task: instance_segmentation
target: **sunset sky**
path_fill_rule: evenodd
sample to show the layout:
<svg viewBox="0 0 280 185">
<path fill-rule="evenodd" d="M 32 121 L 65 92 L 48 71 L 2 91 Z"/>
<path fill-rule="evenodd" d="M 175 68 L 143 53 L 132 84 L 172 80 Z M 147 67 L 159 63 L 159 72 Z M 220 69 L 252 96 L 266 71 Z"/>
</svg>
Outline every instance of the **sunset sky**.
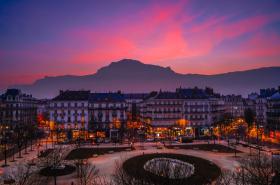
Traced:
<svg viewBox="0 0 280 185">
<path fill-rule="evenodd" d="M 0 0 L 0 90 L 12 84 L 30 83 L 39 78 L 46 76 L 73 74 L 78 75 L 91 74 L 95 73 L 97 69 L 110 63 L 125 58 L 138 59 L 144 63 L 165 66 L 169 66 L 178 73 L 189 73 L 212 74 L 270 66 L 280 66 L 280 1 L 258 0 L 207 0 L 185 1 L 163 0 L 159 1 L 131 0 L 80 0 L 41 0 L 27 1 Z"/>
</svg>

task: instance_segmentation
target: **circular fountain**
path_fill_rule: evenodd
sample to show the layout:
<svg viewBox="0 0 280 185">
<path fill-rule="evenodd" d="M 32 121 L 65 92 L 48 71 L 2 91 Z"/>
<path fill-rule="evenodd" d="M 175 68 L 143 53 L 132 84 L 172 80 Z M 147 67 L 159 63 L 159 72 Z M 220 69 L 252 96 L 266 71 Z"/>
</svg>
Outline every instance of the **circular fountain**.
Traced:
<svg viewBox="0 0 280 185">
<path fill-rule="evenodd" d="M 194 174 L 195 169 L 193 165 L 189 163 L 177 159 L 167 158 L 153 158 L 145 163 L 144 165 L 144 169 L 156 175 L 161 176 L 166 178 L 175 179 L 180 179 L 187 178 Z"/>
<path fill-rule="evenodd" d="M 153 184 L 171 184 L 175 185 L 188 184 L 194 184 L 199 185 L 208 184 L 212 182 L 217 179 L 221 172 L 220 168 L 212 162 L 198 157 L 180 154 L 168 153 L 156 153 L 152 154 L 145 154 L 133 157 L 128 159 L 124 162 L 122 166 L 125 173 L 136 180 L 142 181 Z"/>
</svg>

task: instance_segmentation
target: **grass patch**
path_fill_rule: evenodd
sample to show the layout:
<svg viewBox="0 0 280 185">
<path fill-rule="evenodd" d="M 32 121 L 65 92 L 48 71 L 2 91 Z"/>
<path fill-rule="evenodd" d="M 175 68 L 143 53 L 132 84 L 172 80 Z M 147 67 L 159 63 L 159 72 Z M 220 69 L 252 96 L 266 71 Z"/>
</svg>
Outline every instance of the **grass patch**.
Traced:
<svg viewBox="0 0 280 185">
<path fill-rule="evenodd" d="M 148 154 L 134 157 L 127 160 L 123 163 L 123 168 L 128 175 L 140 180 L 144 180 L 150 182 L 153 184 L 166 184 L 179 185 L 183 184 L 194 185 L 198 185 L 209 184 L 219 177 L 221 171 L 219 167 L 213 163 L 207 160 L 200 158 L 192 156 L 185 155 L 179 154 L 166 154 Z M 143 166 L 148 161 L 154 158 L 159 158 L 157 157 L 171 158 L 180 160 L 191 164 L 195 166 L 195 171 L 193 175 L 187 178 L 181 179 L 171 179 L 159 176 L 156 175 L 150 172 L 145 170 Z"/>
<path fill-rule="evenodd" d="M 69 153 L 65 159 L 66 160 L 70 160 L 85 159 L 92 158 L 94 154 L 101 155 L 110 153 L 108 152 L 110 151 L 119 152 L 126 151 L 126 149 L 130 149 L 130 147 L 114 147 L 104 148 L 100 148 L 96 147 L 98 148 L 78 148 L 73 150 Z"/>
<path fill-rule="evenodd" d="M 241 151 L 233 149 L 223 145 L 215 144 L 195 144 L 191 145 L 177 145 L 167 146 L 167 148 L 172 149 L 174 149 L 174 147 L 181 149 L 196 149 L 206 151 L 213 151 L 221 153 L 235 153 L 235 151 L 238 153 L 242 153 Z"/>
<path fill-rule="evenodd" d="M 40 175 L 47 176 L 62 176 L 67 175 L 72 173 L 77 169 L 73 166 L 69 165 L 65 165 L 65 168 L 63 169 L 52 169 L 51 167 L 47 167 L 40 170 Z"/>
</svg>

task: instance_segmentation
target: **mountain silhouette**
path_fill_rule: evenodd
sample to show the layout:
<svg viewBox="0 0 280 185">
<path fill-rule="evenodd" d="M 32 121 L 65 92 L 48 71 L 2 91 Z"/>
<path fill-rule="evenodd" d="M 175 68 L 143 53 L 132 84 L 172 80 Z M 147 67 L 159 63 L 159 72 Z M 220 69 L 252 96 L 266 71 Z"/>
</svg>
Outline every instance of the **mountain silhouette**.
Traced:
<svg viewBox="0 0 280 185">
<path fill-rule="evenodd" d="M 145 64 L 139 61 L 130 59 L 124 59 L 117 62 L 113 62 L 109 65 L 101 68 L 94 74 L 82 76 L 69 75 L 52 77 L 47 77 L 40 79 L 29 85 L 17 85 L 12 87 L 22 89 L 23 92 L 32 94 L 38 98 L 50 98 L 56 96 L 59 92 L 59 90 L 64 90 L 68 89 L 75 90 L 90 90 L 94 92 L 103 92 L 116 91 L 120 90 L 127 93 L 140 92 L 149 92 L 155 90 L 174 90 L 178 87 L 192 87 L 197 86 L 202 88 L 207 86 L 214 88 L 215 91 L 224 94 L 240 94 L 244 96 L 252 92 L 258 92 L 260 88 L 277 87 L 280 83 L 280 67 L 268 67 L 243 71 L 232 72 L 213 75 L 187 74 L 180 74 L 175 72 L 169 67 L 163 67 L 155 65 Z"/>
</svg>

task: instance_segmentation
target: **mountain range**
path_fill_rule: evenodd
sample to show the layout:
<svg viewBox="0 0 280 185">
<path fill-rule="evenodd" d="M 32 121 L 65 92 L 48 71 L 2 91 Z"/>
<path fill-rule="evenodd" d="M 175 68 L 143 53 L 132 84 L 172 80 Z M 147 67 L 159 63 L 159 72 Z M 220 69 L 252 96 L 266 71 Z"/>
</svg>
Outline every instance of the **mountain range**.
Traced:
<svg viewBox="0 0 280 185">
<path fill-rule="evenodd" d="M 280 67 L 268 67 L 243 71 L 232 72 L 212 75 L 192 74 L 178 74 L 169 67 L 163 67 L 155 65 L 145 64 L 139 61 L 130 59 L 124 59 L 117 62 L 113 62 L 107 66 L 100 68 L 95 74 L 80 76 L 68 75 L 62 76 L 46 77 L 36 80 L 33 84 L 25 85 L 16 85 L 12 88 L 18 88 L 27 93 L 31 93 L 34 97 L 41 98 L 48 98 L 56 96 L 59 92 L 59 90 L 64 90 L 68 89 L 75 90 L 90 90 L 93 92 L 105 92 L 122 90 L 120 91 L 130 93 L 137 92 L 148 92 L 158 90 L 174 91 L 177 87 L 193 87 L 197 86 L 202 88 L 207 86 L 214 88 L 214 91 L 224 94 L 239 94 L 246 96 L 252 92 L 258 92 L 260 88 L 277 87 L 280 83 Z"/>
</svg>

